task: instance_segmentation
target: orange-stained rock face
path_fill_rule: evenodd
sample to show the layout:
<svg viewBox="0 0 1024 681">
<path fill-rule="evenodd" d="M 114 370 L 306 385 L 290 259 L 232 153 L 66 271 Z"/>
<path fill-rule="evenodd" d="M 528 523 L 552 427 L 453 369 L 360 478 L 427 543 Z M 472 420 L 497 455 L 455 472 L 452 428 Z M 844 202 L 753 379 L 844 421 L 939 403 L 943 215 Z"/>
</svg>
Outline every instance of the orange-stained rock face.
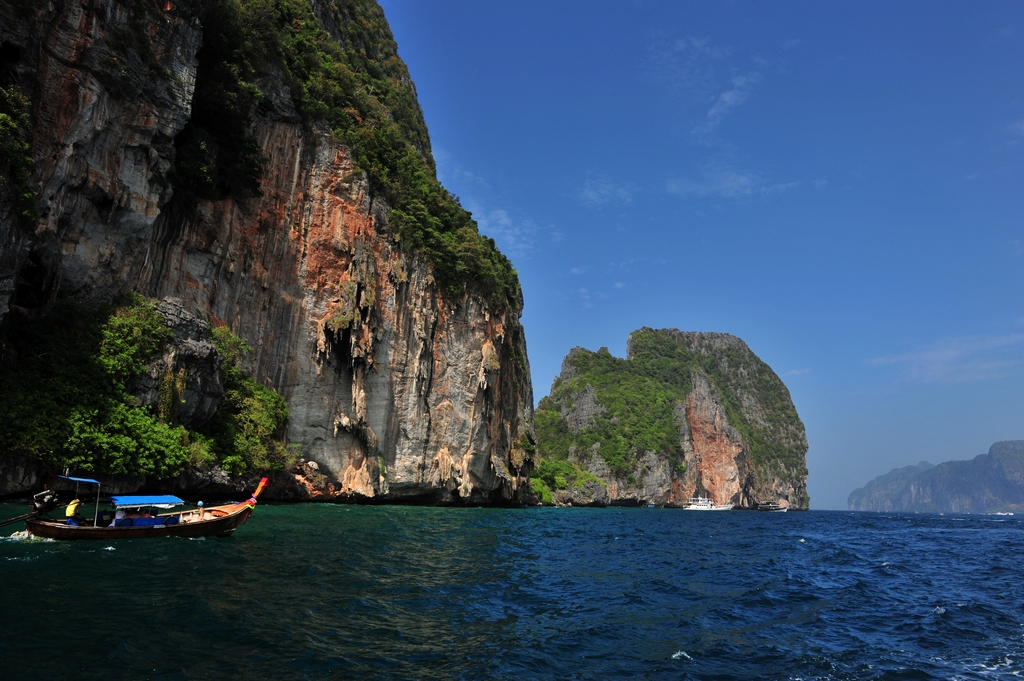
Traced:
<svg viewBox="0 0 1024 681">
<path fill-rule="evenodd" d="M 707 496 L 719 505 L 729 503 L 739 506 L 750 506 L 747 459 L 741 435 L 728 423 L 720 397 L 702 373 L 692 374 L 693 389 L 683 404 L 677 405 L 676 413 L 686 468 L 683 472 L 674 471 L 668 460 L 652 452 L 643 452 L 633 477 L 637 482 L 633 484 L 614 476 L 599 456 L 574 456 L 575 462 L 607 482 L 606 499 L 601 498 L 600 503 L 621 503 L 684 506 L 693 496 Z M 571 414 L 567 421 L 572 422 L 579 414 Z M 581 498 L 570 503 L 582 503 Z"/>
<path fill-rule="evenodd" d="M 192 224 L 163 215 L 157 221 L 153 240 L 165 244 L 163 252 L 138 270 L 137 286 L 159 297 L 177 297 L 230 327 L 256 348 L 250 362 L 254 375 L 276 388 L 289 401 L 291 438 L 334 484 L 332 489 L 315 491 L 314 496 L 492 501 L 514 496 L 526 471 L 512 462 L 517 443 L 530 436 L 532 399 L 527 366 L 516 363 L 516 347 L 525 358 L 525 344 L 516 309 L 494 316 L 484 301 L 472 295 L 456 301 L 444 300 L 421 256 L 406 254 L 386 226 L 387 208 L 370 200 L 364 175 L 354 168 L 346 150 L 332 142 L 328 132 L 265 118 L 255 130 L 268 161 L 260 199 L 215 201 L 202 206 L 200 221 Z"/>
<path fill-rule="evenodd" d="M 158 56 L 173 77 L 152 85 L 128 66 L 123 82 L 137 89 L 127 97 L 89 67 L 97 46 L 127 10 L 112 0 L 83 3 L 55 0 L 48 35 L 11 37 L 37 65 L 35 77 L 40 96 L 35 117 L 43 216 L 35 235 L 19 235 L 10 223 L 3 225 L 5 250 L 0 256 L 0 316 L 6 312 L 5 276 L 11 277 L 31 250 L 39 251 L 55 270 L 61 289 L 97 301 L 129 287 L 155 297 L 180 299 L 185 308 L 228 326 L 255 348 L 247 363 L 255 378 L 279 391 L 290 405 L 289 438 L 317 468 L 318 483 L 302 482 L 305 497 L 419 498 L 440 502 L 509 500 L 523 488 L 529 458 L 521 444 L 532 439 L 532 396 L 524 336 L 517 309 L 498 312 L 476 295 L 446 301 L 421 255 L 407 252 L 387 227 L 388 207 L 371 199 L 365 177 L 324 127 L 295 123 L 287 96 L 258 117 L 254 133 L 268 161 L 260 198 L 202 202 L 197 218 L 166 209 L 173 190 L 164 180 L 173 160 L 173 138 L 187 122 L 202 28 L 176 15 L 173 3 L 150 29 Z"/>
<path fill-rule="evenodd" d="M 745 453 L 741 436 L 728 422 L 720 397 L 703 375 L 695 372 L 692 376 L 693 390 L 687 397 L 685 410 L 692 448 L 687 454 L 688 470 L 681 487 L 687 499 L 700 492 L 720 505 L 728 503 L 741 504 L 745 501 L 744 494 L 746 471 Z"/>
</svg>

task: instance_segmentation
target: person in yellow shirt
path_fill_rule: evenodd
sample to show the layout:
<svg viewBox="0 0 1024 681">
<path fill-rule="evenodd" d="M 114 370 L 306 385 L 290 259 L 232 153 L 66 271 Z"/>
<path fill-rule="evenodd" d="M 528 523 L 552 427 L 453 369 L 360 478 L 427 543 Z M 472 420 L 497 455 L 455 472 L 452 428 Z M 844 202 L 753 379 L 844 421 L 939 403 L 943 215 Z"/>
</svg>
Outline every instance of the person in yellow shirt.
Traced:
<svg viewBox="0 0 1024 681">
<path fill-rule="evenodd" d="M 78 513 L 78 509 L 82 501 L 76 498 L 68 505 L 66 510 L 67 524 L 70 525 L 79 525 L 84 519 Z"/>
</svg>

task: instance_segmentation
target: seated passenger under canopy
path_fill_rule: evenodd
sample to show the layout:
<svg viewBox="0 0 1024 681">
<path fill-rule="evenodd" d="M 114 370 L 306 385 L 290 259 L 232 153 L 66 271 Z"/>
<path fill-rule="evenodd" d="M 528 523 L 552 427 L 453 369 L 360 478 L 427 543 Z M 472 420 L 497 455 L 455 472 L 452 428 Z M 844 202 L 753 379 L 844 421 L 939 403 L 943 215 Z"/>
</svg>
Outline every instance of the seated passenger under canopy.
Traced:
<svg viewBox="0 0 1024 681">
<path fill-rule="evenodd" d="M 185 504 L 182 499 L 172 495 L 153 495 L 131 496 L 120 495 L 109 498 L 116 509 L 116 514 L 111 524 L 114 527 L 175 524 L 181 521 L 181 515 L 158 516 L 154 513 L 139 517 L 129 517 L 125 510 L 133 509 L 140 512 L 143 508 L 150 509 L 154 508 L 169 509 Z"/>
<path fill-rule="evenodd" d="M 110 497 L 111 501 L 115 507 L 134 508 L 153 507 L 165 509 L 169 509 L 184 504 L 184 500 L 172 495 L 158 495 L 126 496 L 121 495 Z"/>
</svg>

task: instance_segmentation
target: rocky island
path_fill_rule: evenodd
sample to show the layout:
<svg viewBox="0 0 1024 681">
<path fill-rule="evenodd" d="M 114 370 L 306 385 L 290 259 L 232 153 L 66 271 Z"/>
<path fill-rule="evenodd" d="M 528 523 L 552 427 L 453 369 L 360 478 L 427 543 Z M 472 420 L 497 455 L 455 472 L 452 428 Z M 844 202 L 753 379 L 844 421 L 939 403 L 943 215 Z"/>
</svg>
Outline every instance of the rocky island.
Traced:
<svg viewBox="0 0 1024 681">
<path fill-rule="evenodd" d="M 969 460 L 950 461 L 935 465 L 926 462 L 893 470 L 872 480 L 866 485 L 853 491 L 847 500 L 850 510 L 889 512 L 926 512 L 971 513 L 1024 512 L 1024 440 L 995 442 L 986 453 Z"/>
<path fill-rule="evenodd" d="M 427 132 L 414 88 L 379 5 L 371 0 L 201 1 L 56 0 L 46 3 L 0 1 L 0 496 L 38 489 L 46 473 L 65 467 L 114 477 L 120 492 L 166 487 L 206 495 L 250 489 L 258 469 L 274 471 L 267 498 L 512 504 L 525 492 L 533 447 L 532 396 L 517 274 L 458 201 L 438 183 Z"/>
<path fill-rule="evenodd" d="M 740 508 L 756 508 L 760 503 L 775 502 L 792 509 L 808 509 L 805 431 L 783 382 L 739 338 L 726 334 L 643 328 L 629 335 L 626 359 L 613 357 L 605 347 L 595 352 L 575 347 L 567 355 L 547 397 L 542 399 L 536 411 L 538 464 L 532 478 L 533 490 L 541 502 L 572 505 L 633 505 L 682 506 L 693 496 L 707 496 L 717 504 L 731 503 Z"/>
</svg>

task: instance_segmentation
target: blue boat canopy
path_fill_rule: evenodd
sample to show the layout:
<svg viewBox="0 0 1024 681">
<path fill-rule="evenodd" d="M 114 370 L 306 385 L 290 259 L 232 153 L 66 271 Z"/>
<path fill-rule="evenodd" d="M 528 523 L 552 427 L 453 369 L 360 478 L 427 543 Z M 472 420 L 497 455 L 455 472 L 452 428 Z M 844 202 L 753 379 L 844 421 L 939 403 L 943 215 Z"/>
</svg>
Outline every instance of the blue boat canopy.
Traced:
<svg viewBox="0 0 1024 681">
<path fill-rule="evenodd" d="M 105 486 L 110 487 L 111 485 L 92 479 L 75 477 L 60 475 L 59 478 L 75 482 L 93 484 Z"/>
<path fill-rule="evenodd" d="M 141 507 L 145 506 L 149 507 L 170 508 L 186 503 L 181 499 L 172 495 L 152 495 L 148 496 L 112 496 L 111 500 L 114 505 L 118 507 Z"/>
</svg>

